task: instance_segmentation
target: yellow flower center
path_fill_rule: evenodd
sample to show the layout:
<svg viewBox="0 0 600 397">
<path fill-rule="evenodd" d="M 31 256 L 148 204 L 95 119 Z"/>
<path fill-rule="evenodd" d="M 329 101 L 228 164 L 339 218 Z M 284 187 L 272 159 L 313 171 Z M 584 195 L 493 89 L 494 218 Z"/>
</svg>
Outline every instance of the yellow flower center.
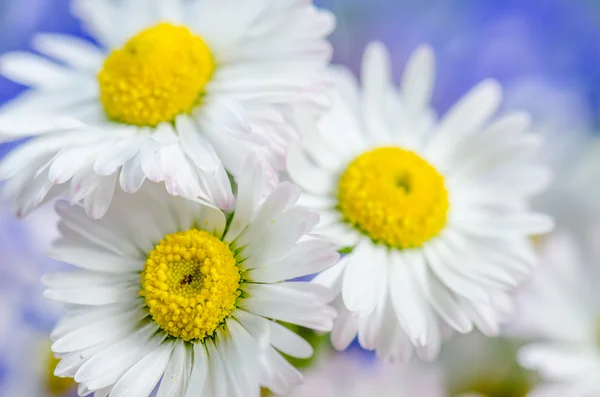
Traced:
<svg viewBox="0 0 600 397">
<path fill-rule="evenodd" d="M 397 147 L 382 147 L 362 154 L 353 161 L 341 176 L 338 187 L 338 207 L 344 217 L 345 221 L 369 237 L 374 241 L 395 248 L 401 249 L 418 247 L 438 234 L 445 225 L 449 206 L 448 193 L 445 187 L 444 178 L 427 162 L 413 152 Z"/>
<path fill-rule="evenodd" d="M 167 235 L 149 254 L 141 278 L 142 289 L 140 295 L 145 297 L 145 301 L 154 320 L 170 335 L 185 340 L 202 339 L 213 334 L 217 327 L 222 324 L 235 308 L 236 301 L 240 294 L 240 272 L 233 254 L 228 245 L 206 231 L 191 229 L 184 232 L 179 232 Z"/>
<path fill-rule="evenodd" d="M 205 92 L 205 87 L 211 78 L 215 69 L 215 62 L 209 48 L 201 38 L 192 34 L 188 28 L 165 23 L 161 23 L 138 34 L 129 40 L 123 48 L 112 51 L 106 59 L 98 77 L 100 88 L 100 98 L 108 117 L 118 122 L 141 126 L 155 126 L 162 122 L 172 122 L 177 115 L 190 112 L 201 100 Z"/>
<path fill-rule="evenodd" d="M 61 396 L 66 395 L 69 390 L 73 387 L 75 383 L 72 378 L 61 378 L 54 375 L 55 370 L 60 360 L 55 357 L 48 346 L 47 351 L 47 357 L 46 362 L 47 366 L 46 377 L 46 386 L 48 391 L 50 395 L 55 396 Z"/>
</svg>

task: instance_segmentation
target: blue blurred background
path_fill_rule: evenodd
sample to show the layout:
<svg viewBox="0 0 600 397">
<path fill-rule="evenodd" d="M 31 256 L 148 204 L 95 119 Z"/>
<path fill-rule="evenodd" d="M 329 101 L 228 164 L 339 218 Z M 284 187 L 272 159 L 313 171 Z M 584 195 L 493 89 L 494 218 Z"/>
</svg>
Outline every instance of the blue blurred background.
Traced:
<svg viewBox="0 0 600 397">
<path fill-rule="evenodd" d="M 334 61 L 358 71 L 364 47 L 370 40 L 381 40 L 391 49 L 398 78 L 411 51 L 420 43 L 429 42 L 436 51 L 438 59 L 438 74 L 434 102 L 435 109 L 442 113 L 463 93 L 482 79 L 490 77 L 497 78 L 507 88 L 509 97 L 540 94 L 547 97 L 550 92 L 560 100 L 569 102 L 571 124 L 588 129 L 596 129 L 599 123 L 600 97 L 600 53 L 597 49 L 600 38 L 600 2 L 592 0 L 331 0 L 316 0 L 317 5 L 331 10 L 338 16 L 338 27 L 332 37 L 335 50 Z M 0 53 L 13 50 L 29 49 L 29 41 L 36 32 L 61 32 L 89 38 L 69 12 L 69 0 L 0 0 Z M 0 76 L 0 104 L 15 96 L 22 88 Z M 538 96 L 532 101 L 542 101 Z M 527 97 L 526 102 L 535 107 Z"/>
<path fill-rule="evenodd" d="M 437 79 L 433 105 L 439 113 L 444 112 L 463 94 L 481 80 L 490 77 L 499 80 L 506 89 L 505 108 L 523 107 L 531 112 L 539 128 L 563 134 L 593 134 L 600 125 L 600 2 L 595 0 L 316 0 L 317 5 L 331 10 L 338 16 L 338 27 L 331 39 L 335 49 L 334 62 L 346 65 L 358 73 L 363 50 L 369 41 L 380 40 L 387 45 L 392 55 L 397 80 L 411 52 L 421 43 L 430 43 L 437 53 Z M 89 38 L 69 12 L 69 0 L 0 0 L 0 52 L 30 49 L 29 43 L 35 32 L 58 32 Z M 21 258 L 36 258 L 40 247 L 25 242 L 32 235 L 31 230 L 23 232 L 4 208 L 0 211 L 0 270 L 14 266 L 16 246 Z M 12 98 L 23 89 L 0 76 L 0 104 Z M 47 329 L 49 320 L 31 314 L 31 306 L 25 305 L 23 319 L 37 321 L 38 328 Z M 7 374 L 3 366 L 2 347 L 5 343 L 0 343 L 0 383 Z M 0 158 L 11 148 L 7 145 L 0 145 Z M 39 229 L 53 226 L 51 221 L 34 226 Z M 0 339 L 4 335 L 0 326 Z"/>
</svg>

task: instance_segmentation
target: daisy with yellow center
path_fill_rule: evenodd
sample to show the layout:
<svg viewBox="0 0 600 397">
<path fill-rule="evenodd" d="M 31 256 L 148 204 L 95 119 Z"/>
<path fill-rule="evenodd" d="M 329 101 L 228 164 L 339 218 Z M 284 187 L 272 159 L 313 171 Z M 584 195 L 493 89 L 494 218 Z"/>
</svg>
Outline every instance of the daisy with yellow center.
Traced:
<svg viewBox="0 0 600 397">
<path fill-rule="evenodd" d="M 540 140 L 538 136 L 526 133 L 528 122 L 526 115 L 515 113 L 491 120 L 500 102 L 501 90 L 495 81 L 484 81 L 472 90 L 438 121 L 429 104 L 433 89 L 434 57 L 430 47 L 417 48 L 405 68 L 400 90 L 393 86 L 389 56 L 381 44 L 372 44 L 367 49 L 363 63 L 362 88 L 348 72 L 338 69 L 332 72 L 336 80 L 332 111 L 316 121 L 312 116 L 298 112 L 297 119 L 307 136 L 302 145 L 293 146 L 288 153 L 287 170 L 292 179 L 304 189 L 303 204 L 320 212 L 321 220 L 316 231 L 336 241 L 347 255 L 335 266 L 314 280 L 339 292 L 335 305 L 339 312 L 332 335 L 334 347 L 344 350 L 357 335 L 362 348 L 375 350 L 382 359 L 405 360 L 411 355 L 414 345 L 421 358 L 432 359 L 437 355 L 442 339 L 442 329 L 448 327 L 462 333 L 470 332 L 474 324 L 487 334 L 495 334 L 511 308 L 507 292 L 528 275 L 535 262 L 529 239 L 529 235 L 547 232 L 553 224 L 549 218 L 526 210 L 530 196 L 542 190 L 548 182 L 548 170 L 536 163 L 534 155 Z"/>
<path fill-rule="evenodd" d="M 100 219 L 107 210 L 118 184 L 124 192 L 135 193 L 147 181 L 164 183 L 169 193 L 191 199 L 200 199 L 227 211 L 231 210 L 234 201 L 227 173 L 237 177 L 247 156 L 259 152 L 274 169 L 284 169 L 287 146 L 299 136 L 287 116 L 298 103 L 320 113 L 328 104 L 326 68 L 331 54 L 330 46 L 324 39 L 334 28 L 334 16 L 314 7 L 310 1 L 267 2 L 260 0 L 248 0 L 241 4 L 212 0 L 201 1 L 126 0 L 118 2 L 107 0 L 73 0 L 73 9 L 102 47 L 74 37 L 52 34 L 36 35 L 32 46 L 43 56 L 26 53 L 8 53 L 0 57 L 0 71 L 5 77 L 32 88 L 0 111 L 0 142 L 33 137 L 0 163 L 0 180 L 6 181 L 3 195 L 14 202 L 18 214 L 25 215 L 46 201 L 66 192 L 72 204 L 83 200 L 88 215 Z"/>
<path fill-rule="evenodd" d="M 96 396 L 148 396 L 158 383 L 158 396 L 210 395 L 215 397 L 260 396 L 261 386 L 283 396 L 303 378 L 281 355 L 308 359 L 312 353 L 312 346 L 278 321 L 282 321 L 321 331 L 330 331 L 336 312 L 326 304 L 334 297 L 326 288 L 306 282 L 285 282 L 291 279 L 322 271 L 337 262 L 339 255 L 331 244 L 307 235 L 318 221 L 317 214 L 295 205 L 300 193 L 299 188 L 287 183 L 279 184 L 269 195 L 266 168 L 252 157 L 247 164 L 238 191 L 235 212 L 227 215 L 214 207 L 168 195 L 160 189 L 142 188 L 133 201 L 130 195 L 117 194 L 113 205 L 101 221 L 93 221 L 86 216 L 82 207 L 59 202 L 57 209 L 61 217 L 60 228 L 63 234 L 53 247 L 52 256 L 81 270 L 45 276 L 45 297 L 66 303 L 68 314 L 54 330 L 52 350 L 61 358 L 54 375 L 75 378 L 82 396 L 94 391 Z"/>
</svg>

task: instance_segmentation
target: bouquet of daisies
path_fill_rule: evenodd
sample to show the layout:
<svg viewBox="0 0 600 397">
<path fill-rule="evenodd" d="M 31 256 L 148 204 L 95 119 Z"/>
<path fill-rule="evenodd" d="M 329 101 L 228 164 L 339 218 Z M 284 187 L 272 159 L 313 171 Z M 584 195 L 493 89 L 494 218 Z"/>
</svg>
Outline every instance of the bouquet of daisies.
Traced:
<svg viewBox="0 0 600 397">
<path fill-rule="evenodd" d="M 24 219 L 50 201 L 58 214 L 58 234 L 48 256 L 69 266 L 43 276 L 44 296 L 62 306 L 62 313 L 51 333 L 52 371 L 61 392 L 76 382 L 78 395 L 101 397 L 258 397 L 266 393 L 304 395 L 296 387 L 304 382 L 296 360 L 312 357 L 316 344 L 306 340 L 328 334 L 335 349 L 344 351 L 356 340 L 363 350 L 374 351 L 377 362 L 413 363 L 383 373 L 408 396 L 443 396 L 434 386 L 440 372 L 421 361 L 435 361 L 445 340 L 454 333 L 467 334 L 477 329 L 486 336 L 496 336 L 513 315 L 515 297 L 527 311 L 557 310 L 508 327 L 516 334 L 549 337 L 551 342 L 526 345 L 519 354 L 521 365 L 538 371 L 548 382 L 539 389 L 539 396 L 593 396 L 599 393 L 600 355 L 595 349 L 598 294 L 582 275 L 550 264 L 528 290 L 521 287 L 536 267 L 554 221 L 533 198 L 551 185 L 551 167 L 538 153 L 545 136 L 530 129 L 530 118 L 522 111 L 500 112 L 502 88 L 495 80 L 482 81 L 439 117 L 430 106 L 436 72 L 435 52 L 425 44 L 416 49 L 404 67 L 399 87 L 393 83 L 391 58 L 383 44 L 374 42 L 365 49 L 360 80 L 347 69 L 329 65 L 332 49 L 326 39 L 335 27 L 335 16 L 305 0 L 72 0 L 72 9 L 98 44 L 67 35 L 38 34 L 32 43 L 37 53 L 7 53 L 0 57 L 1 74 L 30 88 L 0 110 L 0 143 L 26 139 L 0 162 L 1 193 Z M 570 298 L 572 332 L 551 332 L 565 317 L 557 314 Z M 332 387 L 331 396 L 351 393 L 336 391 L 326 370 L 308 383 L 322 391 Z M 590 348 L 583 348 L 571 335 L 590 331 Z M 337 358 L 318 357 L 317 367 L 335 368 Z M 377 380 L 354 391 L 377 394 Z M 568 237 L 552 244 L 570 252 Z"/>
</svg>

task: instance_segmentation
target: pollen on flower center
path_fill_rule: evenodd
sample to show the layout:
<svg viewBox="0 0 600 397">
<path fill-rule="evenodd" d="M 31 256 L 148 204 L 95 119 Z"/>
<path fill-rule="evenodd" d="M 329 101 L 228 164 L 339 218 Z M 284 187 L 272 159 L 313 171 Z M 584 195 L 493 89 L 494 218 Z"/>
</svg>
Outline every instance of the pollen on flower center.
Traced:
<svg viewBox="0 0 600 397">
<path fill-rule="evenodd" d="M 445 187 L 444 178 L 426 161 L 413 152 L 397 147 L 382 147 L 362 154 L 351 163 L 341 176 L 338 187 L 338 208 L 344 217 L 345 221 L 368 236 L 377 243 L 400 249 L 418 247 L 438 234 L 445 225 L 449 204 L 448 193 Z"/>
<path fill-rule="evenodd" d="M 219 325 L 230 315 L 240 294 L 240 272 L 232 251 L 226 244 L 208 232 L 196 229 L 191 229 L 186 231 L 169 234 L 149 253 L 141 279 L 142 288 L 140 295 L 144 297 L 153 319 L 170 335 L 187 341 L 211 336 Z"/>
<path fill-rule="evenodd" d="M 188 28 L 167 23 L 162 23 L 141 32 L 129 40 L 123 48 L 115 50 L 107 57 L 98 78 L 100 89 L 100 98 L 107 116 L 113 120 L 127 124 L 142 126 L 155 126 L 162 122 L 172 122 L 178 114 L 189 113 L 201 100 L 205 92 L 205 87 L 211 78 L 215 69 L 215 63 L 209 48 L 201 38 L 191 33 Z"/>
</svg>

